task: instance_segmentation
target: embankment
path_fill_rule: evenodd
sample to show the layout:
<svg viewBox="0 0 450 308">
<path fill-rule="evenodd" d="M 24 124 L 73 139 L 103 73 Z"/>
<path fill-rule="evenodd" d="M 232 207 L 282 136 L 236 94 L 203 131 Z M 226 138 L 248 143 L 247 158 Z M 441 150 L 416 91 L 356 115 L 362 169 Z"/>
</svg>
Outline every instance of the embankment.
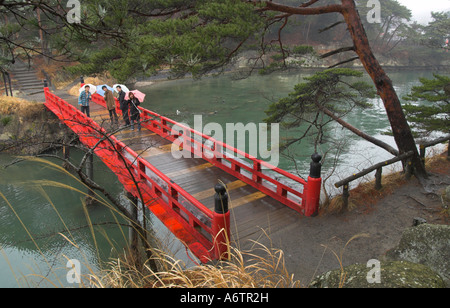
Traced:
<svg viewBox="0 0 450 308">
<path fill-rule="evenodd" d="M 41 102 L 31 102 L 23 99 L 10 97 L 0 96 L 0 153 L 6 153 L 16 155 L 35 155 L 46 151 L 61 143 L 72 135 L 71 131 L 65 126 L 60 124 L 60 121 L 50 112 L 46 108 Z"/>
</svg>

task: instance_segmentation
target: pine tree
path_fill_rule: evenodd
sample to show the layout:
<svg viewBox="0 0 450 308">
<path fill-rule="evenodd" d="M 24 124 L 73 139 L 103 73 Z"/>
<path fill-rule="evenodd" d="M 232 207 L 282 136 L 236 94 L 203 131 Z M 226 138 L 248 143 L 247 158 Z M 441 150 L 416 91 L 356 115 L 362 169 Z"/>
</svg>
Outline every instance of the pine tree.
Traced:
<svg viewBox="0 0 450 308">
<path fill-rule="evenodd" d="M 450 77 L 434 74 L 434 79 L 420 78 L 421 85 L 412 88 L 411 93 L 403 98 L 409 102 L 403 106 L 407 119 L 410 123 L 415 133 L 424 136 L 428 135 L 435 131 L 446 133 L 450 133 Z"/>
</svg>

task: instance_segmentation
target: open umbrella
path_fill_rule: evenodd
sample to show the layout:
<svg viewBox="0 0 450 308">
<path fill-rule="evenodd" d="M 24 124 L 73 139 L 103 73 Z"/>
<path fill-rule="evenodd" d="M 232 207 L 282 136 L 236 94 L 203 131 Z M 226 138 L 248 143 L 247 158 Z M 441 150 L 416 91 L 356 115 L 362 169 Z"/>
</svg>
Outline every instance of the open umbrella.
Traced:
<svg viewBox="0 0 450 308">
<path fill-rule="evenodd" d="M 121 90 L 124 91 L 126 93 L 130 91 L 125 85 L 119 84 L 115 84 L 113 87 L 114 91 L 118 92 L 117 90 L 117 86 L 119 86 L 123 89 Z"/>
<path fill-rule="evenodd" d="M 104 92 L 102 88 L 105 86 L 107 87 L 107 89 L 113 92 L 114 92 L 114 89 L 111 87 L 105 84 L 103 85 L 101 85 L 97 86 L 97 93 L 102 96 L 105 96 L 105 90 Z"/>
<path fill-rule="evenodd" d="M 96 92 L 97 88 L 97 87 L 91 84 L 86 84 L 80 88 L 79 91 L 80 95 L 84 90 L 85 92 L 85 87 L 88 86 L 89 86 L 89 91 L 92 95 L 93 94 Z"/>
<path fill-rule="evenodd" d="M 146 94 L 143 93 L 138 90 L 134 90 L 127 92 L 125 98 L 126 99 L 128 100 L 129 98 L 129 93 L 133 93 L 136 98 L 142 103 L 144 101 Z"/>
</svg>

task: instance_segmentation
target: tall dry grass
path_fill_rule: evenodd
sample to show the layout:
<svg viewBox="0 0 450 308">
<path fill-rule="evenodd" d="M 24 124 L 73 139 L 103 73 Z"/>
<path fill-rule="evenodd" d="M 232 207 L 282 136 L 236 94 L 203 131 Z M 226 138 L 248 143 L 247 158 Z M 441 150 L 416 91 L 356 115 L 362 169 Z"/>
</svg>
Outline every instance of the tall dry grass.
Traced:
<svg viewBox="0 0 450 308">
<path fill-rule="evenodd" d="M 301 287 L 300 282 L 295 280 L 293 275 L 286 270 L 283 251 L 276 249 L 270 249 L 256 242 L 258 248 L 250 252 L 243 252 L 231 246 L 231 257 L 229 261 L 225 261 L 201 265 L 189 268 L 181 261 L 174 258 L 168 253 L 158 250 L 153 251 L 159 270 L 154 272 L 146 263 L 143 268 L 138 268 L 131 262 L 121 259 L 110 261 L 110 268 L 96 276 L 90 278 L 94 286 L 101 287 L 126 288 L 290 288 Z"/>
<path fill-rule="evenodd" d="M 45 108 L 43 104 L 39 102 L 34 102 L 19 98 L 7 96 L 0 96 L 0 115 L 3 116 L 16 115 L 22 118 L 29 119 L 33 118 L 37 114 L 43 111 Z"/>
<path fill-rule="evenodd" d="M 375 189 L 375 180 L 363 182 L 353 189 L 350 190 L 350 194 L 348 202 L 348 210 L 352 210 L 356 208 L 369 207 L 373 205 L 381 199 L 393 193 L 398 188 L 407 183 L 407 181 L 403 172 L 394 172 L 382 176 L 382 187 L 379 191 Z M 322 214 L 332 214 L 344 211 L 344 203 L 341 194 L 332 198 L 328 204 L 322 206 L 321 211 Z"/>
<path fill-rule="evenodd" d="M 84 78 L 85 83 L 88 84 L 92 84 L 96 86 L 100 85 L 107 84 L 112 87 L 115 83 L 116 85 L 116 80 L 107 74 L 95 77 L 88 77 Z M 79 83 L 68 90 L 68 93 L 73 96 L 79 96 L 79 91 L 80 87 Z"/>
<path fill-rule="evenodd" d="M 403 171 L 396 171 L 382 170 L 387 173 L 382 175 L 382 188 L 379 190 L 375 189 L 375 180 L 371 180 L 362 182 L 356 187 L 350 191 L 348 210 L 352 210 L 356 208 L 360 209 L 364 207 L 369 208 L 385 197 L 395 192 L 400 187 L 408 183 L 408 182 Z M 447 153 L 448 150 L 442 153 L 432 150 L 425 160 L 426 170 L 431 173 L 442 174 L 448 174 L 450 171 L 450 165 Z M 332 214 L 344 211 L 342 196 L 338 195 L 331 199 L 329 203 L 322 205 L 321 214 Z"/>
<path fill-rule="evenodd" d="M 226 261 L 200 265 L 192 267 L 177 259 L 161 245 L 151 248 L 152 258 L 142 264 L 137 261 L 125 246 L 122 251 L 114 246 L 114 239 L 108 239 L 108 235 L 104 232 L 103 236 L 111 243 L 111 249 L 116 249 L 120 256 L 104 264 L 103 268 L 97 272 L 89 263 L 87 255 L 83 263 L 83 268 L 88 269 L 88 274 L 83 274 L 79 287 L 84 288 L 288 288 L 301 287 L 300 282 L 294 279 L 294 275 L 290 274 L 286 267 L 283 250 L 269 248 L 257 242 L 254 242 L 254 250 L 245 252 L 234 247 L 230 248 L 230 260 Z M 83 253 L 75 240 L 74 231 L 69 228 L 46 192 L 45 187 L 64 189 L 80 193 L 83 208 L 95 246 L 97 246 L 94 225 L 90 218 L 83 198 L 90 197 L 87 186 L 83 189 L 75 188 L 67 184 L 45 179 L 22 182 L 23 184 L 41 192 L 57 214 L 65 229 L 58 234 L 70 245 L 78 249 Z M 12 203 L 0 192 L 0 199 L 3 199 L 19 220 L 37 251 L 41 254 L 49 268 L 50 274 L 35 273 L 27 277 L 22 277 L 25 281 L 29 278 L 38 278 L 46 281 L 54 287 L 64 287 L 64 282 L 57 276 L 54 263 L 41 250 L 36 239 L 20 218 L 20 213 L 16 212 Z M 30 157 L 23 157 L 28 161 L 43 165 L 47 168 L 63 173 L 84 185 L 78 178 L 59 165 L 42 158 Z M 118 219 L 128 219 L 103 197 L 97 193 L 93 198 L 101 205 L 109 208 L 114 214 L 118 226 L 123 226 Z M 157 271 L 150 264 L 153 260 L 157 265 Z M 122 232 L 123 239 L 128 242 L 128 237 Z M 15 279 L 19 280 L 20 274 L 14 273 Z M 32 282 L 25 282 L 27 286 L 32 286 Z M 151 240 L 152 244 L 159 242 L 156 240 Z M 65 263 L 59 267 L 65 269 Z"/>
</svg>

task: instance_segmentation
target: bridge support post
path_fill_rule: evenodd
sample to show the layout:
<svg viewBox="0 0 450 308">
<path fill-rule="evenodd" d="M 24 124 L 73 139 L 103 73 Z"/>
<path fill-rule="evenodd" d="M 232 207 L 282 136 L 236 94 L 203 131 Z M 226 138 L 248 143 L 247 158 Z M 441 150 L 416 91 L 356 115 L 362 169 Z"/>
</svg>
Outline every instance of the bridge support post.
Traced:
<svg viewBox="0 0 450 308">
<path fill-rule="evenodd" d="M 139 258 L 138 257 L 138 235 L 137 226 L 135 226 L 132 222 L 129 228 L 129 247 L 130 251 L 135 259 Z M 132 194 L 128 192 L 125 194 L 130 201 L 129 203 L 130 205 L 130 212 L 134 221 L 138 221 L 138 198 L 136 197 Z"/>
<path fill-rule="evenodd" d="M 228 195 L 226 191 L 226 187 L 221 184 L 216 184 L 215 189 L 216 193 L 214 198 L 215 200 L 215 210 L 213 214 L 212 227 L 213 242 L 214 254 L 215 258 L 219 260 L 228 260 L 230 256 L 229 252 L 230 238 L 230 214 L 228 204 Z"/>
<path fill-rule="evenodd" d="M 321 183 L 322 185 L 321 172 L 322 163 L 321 165 L 322 156 L 316 153 L 311 156 L 312 160 L 310 167 L 310 174 L 308 178 L 306 192 L 305 212 L 305 216 L 311 217 L 312 216 L 316 216 L 318 213 L 320 203 Z"/>
<path fill-rule="evenodd" d="M 88 157 L 86 163 L 86 174 L 89 179 L 92 180 L 94 179 L 94 157 L 92 153 L 87 155 L 89 156 Z M 88 188 L 88 195 L 86 198 L 86 203 L 89 205 L 94 205 L 95 195 L 94 191 Z"/>
</svg>

